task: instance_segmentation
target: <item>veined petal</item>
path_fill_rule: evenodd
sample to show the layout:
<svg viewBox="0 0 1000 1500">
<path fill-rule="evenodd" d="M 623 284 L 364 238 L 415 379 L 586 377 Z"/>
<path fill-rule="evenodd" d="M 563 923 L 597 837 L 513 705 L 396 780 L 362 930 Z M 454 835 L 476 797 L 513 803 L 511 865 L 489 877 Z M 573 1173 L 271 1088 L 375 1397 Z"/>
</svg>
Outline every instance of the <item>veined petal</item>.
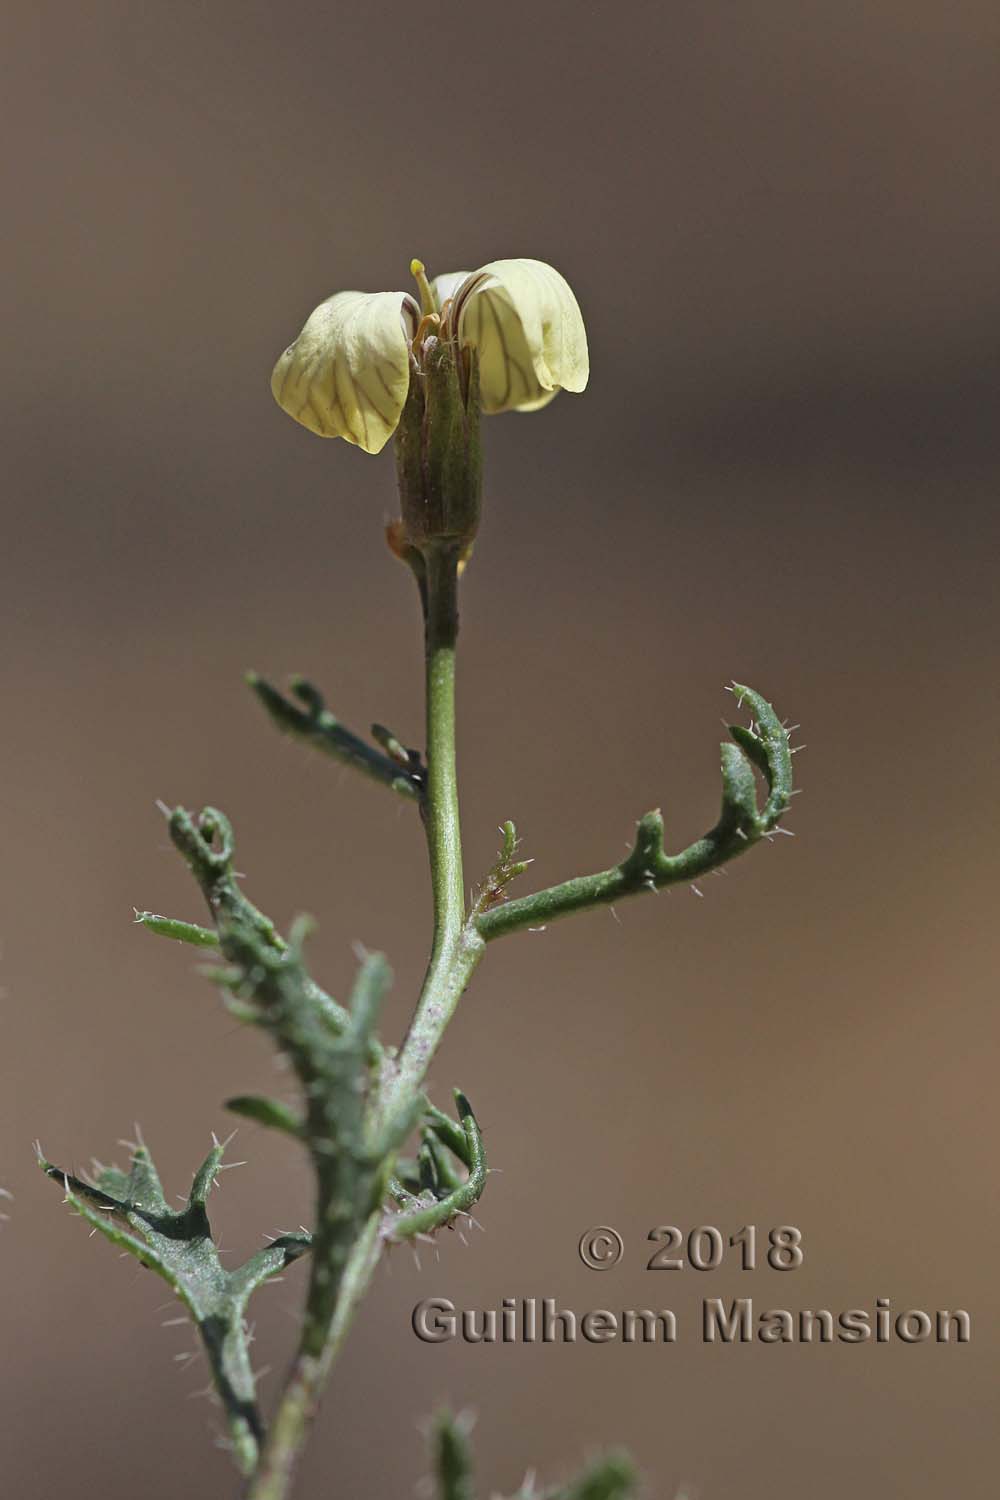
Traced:
<svg viewBox="0 0 1000 1500">
<path fill-rule="evenodd" d="M 379 452 L 395 430 L 409 389 L 409 347 L 403 323 L 403 304 L 413 300 L 401 292 L 366 293 L 350 291 L 333 294 L 313 311 L 295 342 L 279 358 L 272 373 L 271 388 L 277 402 L 290 415 L 320 437 L 343 437 L 369 453 Z"/>
<path fill-rule="evenodd" d="M 443 308 L 445 302 L 454 297 L 459 288 L 469 277 L 470 273 L 463 271 L 458 272 L 444 273 L 433 278 L 431 285 L 439 310 Z"/>
<path fill-rule="evenodd" d="M 566 280 L 551 266 L 533 259 L 509 259 L 487 263 L 457 290 L 461 340 L 478 348 L 483 410 L 494 413 L 512 409 L 530 412 L 548 403 L 561 388 L 577 392 L 584 390 L 590 373 L 585 329 L 577 301 Z M 452 278 L 440 277 L 442 284 Z"/>
</svg>

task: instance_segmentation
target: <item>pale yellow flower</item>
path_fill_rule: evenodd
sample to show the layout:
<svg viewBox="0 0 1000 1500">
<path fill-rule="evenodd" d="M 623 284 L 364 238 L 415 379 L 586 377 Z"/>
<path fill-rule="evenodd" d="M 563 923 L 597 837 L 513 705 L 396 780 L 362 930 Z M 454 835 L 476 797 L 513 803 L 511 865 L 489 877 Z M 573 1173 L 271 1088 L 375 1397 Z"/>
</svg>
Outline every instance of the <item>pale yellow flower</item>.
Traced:
<svg viewBox="0 0 1000 1500">
<path fill-rule="evenodd" d="M 491 262 L 472 273 L 443 274 L 429 284 L 419 260 L 410 266 L 420 289 L 420 302 L 406 292 L 339 292 L 318 305 L 297 338 L 278 360 L 270 381 L 276 401 L 293 417 L 319 436 L 344 438 L 370 453 L 378 453 L 396 430 L 414 372 L 420 372 L 423 345 L 436 338 L 478 351 L 481 408 L 488 413 L 537 410 L 563 389 L 580 393 L 586 386 L 589 373 L 587 342 L 581 312 L 570 286 L 554 268 L 536 259 L 510 259 Z"/>
</svg>

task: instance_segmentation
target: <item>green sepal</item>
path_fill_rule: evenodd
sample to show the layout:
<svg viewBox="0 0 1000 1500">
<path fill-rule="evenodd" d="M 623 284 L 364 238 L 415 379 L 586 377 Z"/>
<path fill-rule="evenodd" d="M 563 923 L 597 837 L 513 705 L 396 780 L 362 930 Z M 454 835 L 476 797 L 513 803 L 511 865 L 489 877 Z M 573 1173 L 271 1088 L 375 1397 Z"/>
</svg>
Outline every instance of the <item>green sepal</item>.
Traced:
<svg viewBox="0 0 1000 1500">
<path fill-rule="evenodd" d="M 406 542 L 419 551 L 440 545 L 468 548 L 479 526 L 482 489 L 478 358 L 473 350 L 463 351 L 452 341 L 431 336 L 422 343 L 417 368 L 412 369 L 408 393 L 394 436 L 398 488 Z"/>
</svg>

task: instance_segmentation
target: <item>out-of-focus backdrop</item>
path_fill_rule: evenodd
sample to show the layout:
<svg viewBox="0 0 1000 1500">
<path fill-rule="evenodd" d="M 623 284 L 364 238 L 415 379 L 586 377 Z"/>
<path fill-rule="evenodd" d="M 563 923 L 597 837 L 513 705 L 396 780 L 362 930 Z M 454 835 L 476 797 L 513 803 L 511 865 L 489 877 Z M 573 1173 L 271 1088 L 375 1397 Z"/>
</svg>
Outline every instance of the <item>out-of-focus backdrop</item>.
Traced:
<svg viewBox="0 0 1000 1500">
<path fill-rule="evenodd" d="M 398 974 L 385 1031 L 403 1029 L 426 954 L 429 908 L 422 837 L 413 810 L 275 734 L 241 684 L 244 669 L 313 675 L 348 723 L 384 722 L 420 742 L 419 624 L 413 587 L 380 535 L 395 506 L 392 462 L 310 437 L 272 404 L 267 375 L 312 306 L 337 288 L 404 288 L 413 254 L 436 272 L 519 254 L 551 260 L 578 291 L 591 339 L 591 388 L 537 415 L 488 421 L 485 525 L 463 595 L 460 750 L 470 880 L 492 860 L 500 820 L 515 817 L 538 884 L 614 861 L 644 809 L 661 804 L 676 847 L 714 820 L 724 682 L 751 681 L 803 728 L 794 832 L 691 893 L 685 888 L 502 942 L 490 952 L 432 1070 L 438 1094 L 459 1083 L 475 1102 L 496 1167 L 468 1249 L 452 1234 L 420 1259 L 398 1251 L 367 1303 L 327 1398 L 301 1496 L 410 1496 L 424 1468 L 420 1420 L 443 1399 L 475 1410 L 483 1492 L 512 1492 L 530 1466 L 553 1479 L 605 1444 L 629 1445 L 658 1497 L 686 1484 L 704 1500 L 987 1497 L 995 1494 L 997 1024 L 995 931 L 998 395 L 997 7 L 986 0 L 591 4 L 176 4 L 43 2 L 7 17 L 4 427 L 0 1182 L 17 1193 L 1 1231 L 3 1484 L 25 1500 L 236 1495 L 199 1368 L 184 1366 L 188 1330 L 161 1327 L 167 1291 L 72 1220 L 32 1164 L 32 1138 L 67 1166 L 115 1157 L 137 1118 L 174 1191 L 184 1189 L 230 1094 L 281 1088 L 265 1041 L 234 1026 L 188 951 L 132 926 L 133 906 L 199 919 L 199 900 L 167 839 L 154 800 L 220 803 L 235 820 L 247 891 L 281 922 L 305 908 L 318 917 L 314 965 L 335 994 L 349 985 L 355 942 L 386 949 Z M 433 1294 L 476 1309 L 535 1295 L 575 1308 L 674 1307 L 678 1346 L 426 1347 L 410 1331 L 413 1303 Z M 746 1296 L 763 1307 L 968 1308 L 969 1346 L 704 1347 L 695 1316 L 703 1296 Z M 309 1216 L 307 1170 L 285 1143 L 247 1125 L 214 1213 L 234 1254 Z M 798 1224 L 806 1260 L 798 1272 L 647 1273 L 650 1227 Z M 302 1268 L 257 1299 L 257 1354 L 271 1394 L 292 1345 Z M 593 1224 L 617 1226 L 627 1254 L 603 1276 L 580 1265 L 575 1244 Z"/>
</svg>

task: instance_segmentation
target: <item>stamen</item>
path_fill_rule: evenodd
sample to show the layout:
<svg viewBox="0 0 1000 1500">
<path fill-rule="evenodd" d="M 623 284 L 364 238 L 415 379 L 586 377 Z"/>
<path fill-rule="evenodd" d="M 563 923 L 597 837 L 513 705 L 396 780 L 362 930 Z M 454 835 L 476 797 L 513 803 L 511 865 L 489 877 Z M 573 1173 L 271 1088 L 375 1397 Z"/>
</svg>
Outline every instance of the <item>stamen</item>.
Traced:
<svg viewBox="0 0 1000 1500">
<path fill-rule="evenodd" d="M 434 294 L 427 277 L 424 263 L 418 259 L 413 259 L 410 264 L 410 272 L 417 284 L 420 297 L 421 310 L 425 317 L 436 314 L 438 310 Z"/>
<path fill-rule="evenodd" d="M 415 352 L 421 348 L 425 339 L 438 332 L 440 324 L 439 316 L 434 311 L 424 315 L 421 319 L 413 339 L 413 347 Z"/>
</svg>

